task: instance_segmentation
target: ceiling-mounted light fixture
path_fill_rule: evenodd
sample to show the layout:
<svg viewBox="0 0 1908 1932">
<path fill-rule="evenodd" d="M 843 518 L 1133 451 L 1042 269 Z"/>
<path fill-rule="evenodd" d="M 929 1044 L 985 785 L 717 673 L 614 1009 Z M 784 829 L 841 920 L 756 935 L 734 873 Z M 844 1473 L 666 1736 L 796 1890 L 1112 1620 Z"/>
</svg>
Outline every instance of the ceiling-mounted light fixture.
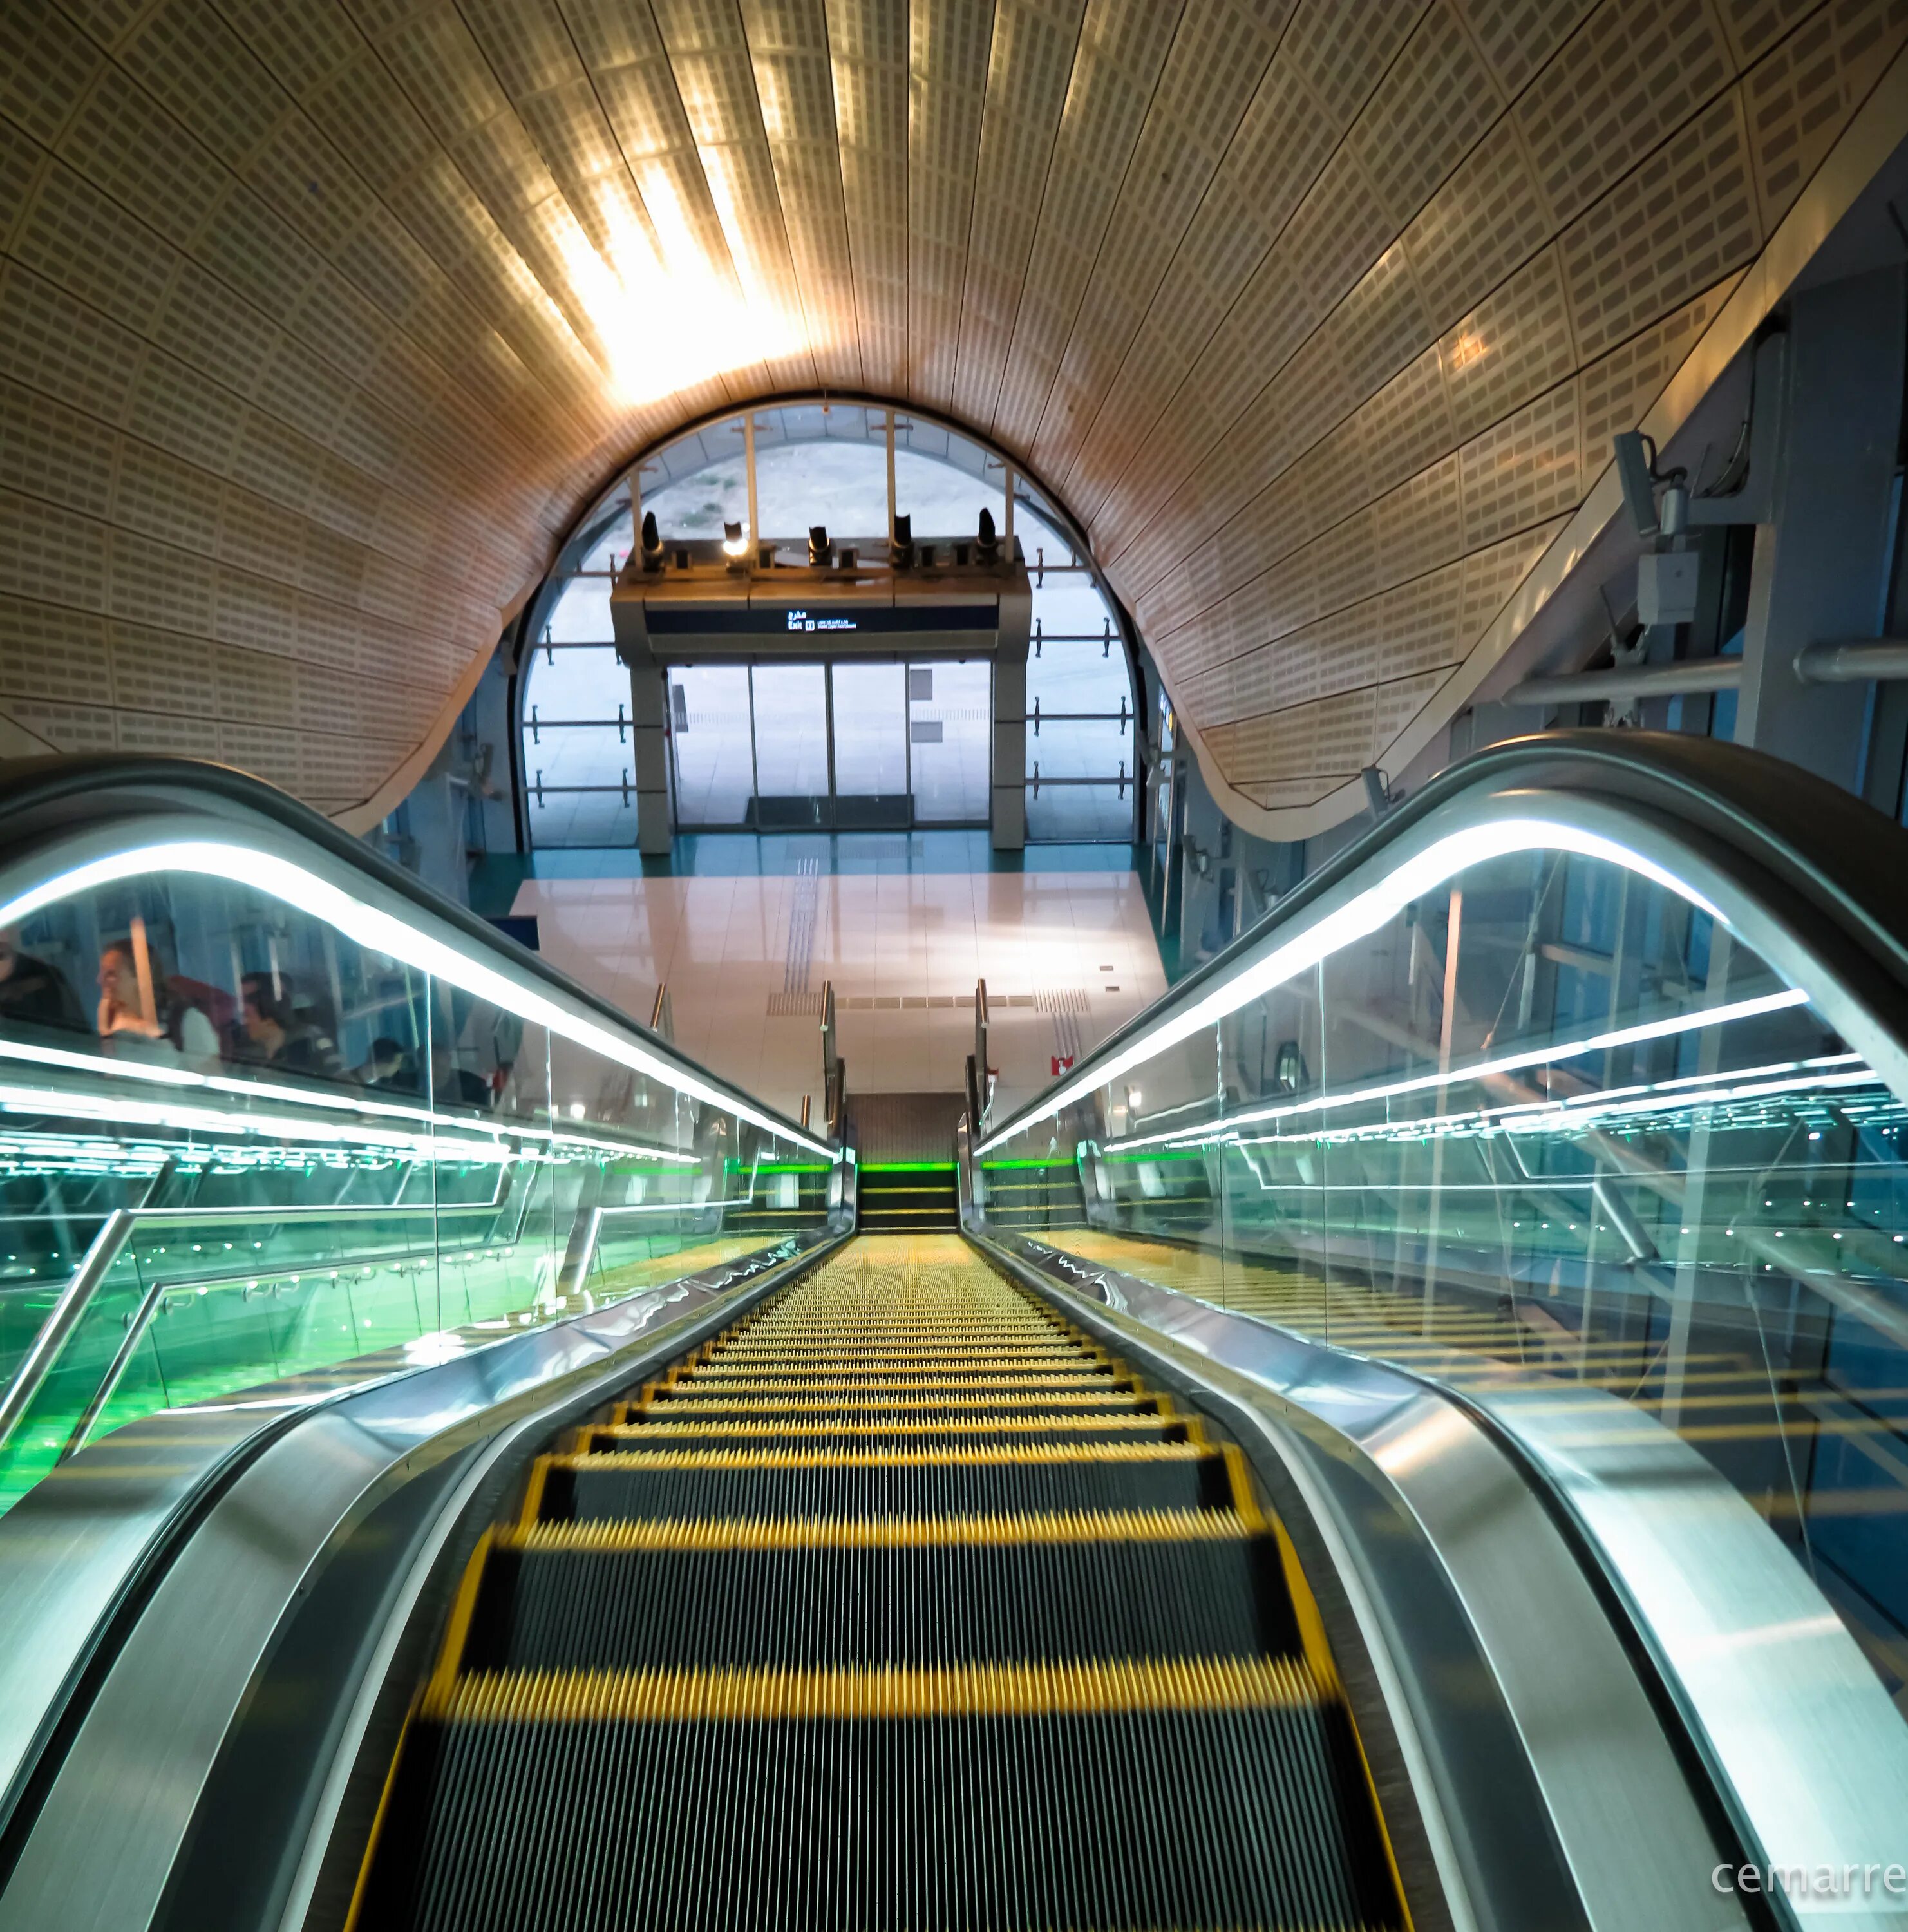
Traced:
<svg viewBox="0 0 1908 1932">
<path fill-rule="evenodd" d="M 725 555 L 731 560 L 739 560 L 746 556 L 748 544 L 742 524 L 739 521 L 725 521 L 722 548 Z"/>
</svg>

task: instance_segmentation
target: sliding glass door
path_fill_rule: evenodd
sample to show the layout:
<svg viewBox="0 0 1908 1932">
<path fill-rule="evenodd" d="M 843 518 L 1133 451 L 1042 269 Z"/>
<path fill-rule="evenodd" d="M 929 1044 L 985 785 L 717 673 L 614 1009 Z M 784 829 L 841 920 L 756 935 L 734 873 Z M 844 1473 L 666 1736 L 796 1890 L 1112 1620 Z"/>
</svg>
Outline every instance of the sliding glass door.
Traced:
<svg viewBox="0 0 1908 1932">
<path fill-rule="evenodd" d="M 668 677 L 675 822 L 678 830 L 906 830 L 916 826 L 985 826 L 990 807 L 992 687 L 989 662 L 920 664 L 863 662 L 673 667 Z"/>
</svg>

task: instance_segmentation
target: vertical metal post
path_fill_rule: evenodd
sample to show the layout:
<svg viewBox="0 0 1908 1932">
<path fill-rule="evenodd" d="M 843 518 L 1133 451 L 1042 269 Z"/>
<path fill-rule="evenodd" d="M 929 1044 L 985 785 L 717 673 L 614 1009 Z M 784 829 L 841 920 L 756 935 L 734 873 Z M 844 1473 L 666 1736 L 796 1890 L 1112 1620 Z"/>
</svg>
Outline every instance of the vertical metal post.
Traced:
<svg viewBox="0 0 1908 1932">
<path fill-rule="evenodd" d="M 1792 298 L 1788 337 L 1764 344 L 1758 357 L 1783 357 L 1780 388 L 1757 368 L 1757 404 L 1778 410 L 1780 428 L 1766 522 L 1756 526 L 1735 740 L 1796 763 L 1852 790 L 1858 782 L 1869 688 L 1865 684 L 1804 686 L 1795 676 L 1797 656 L 1814 641 L 1876 636 L 1882 619 L 1908 325 L 1908 269 L 1898 266 L 1799 291 Z"/>
<path fill-rule="evenodd" d="M 836 806 L 837 792 L 836 764 L 835 719 L 833 705 L 832 661 L 825 658 L 822 666 L 824 675 L 824 724 L 827 796 L 826 800 L 827 823 L 832 829 L 838 818 Z"/>
<path fill-rule="evenodd" d="M 760 831 L 759 763 L 756 747 L 756 710 L 754 699 L 753 674 L 754 668 L 752 664 L 746 667 L 748 699 L 752 770 L 752 786 L 755 808 L 754 813 L 758 832 Z"/>
<path fill-rule="evenodd" d="M 1004 554 L 1010 562 L 1012 560 L 1015 530 L 1014 506 L 1015 502 L 1015 472 L 1012 465 L 1004 465 L 1005 510 L 1003 533 Z"/>
<path fill-rule="evenodd" d="M 1436 1111 L 1442 1114 L 1446 1107 L 1457 1001 L 1458 970 L 1462 918 L 1463 896 L 1462 886 L 1451 887 L 1446 941 L 1438 1054 L 1439 1084 L 1436 1090 Z M 1437 1276 L 1445 1136 L 1441 1132 L 1432 1141 L 1424 1292 L 1423 1330 L 1428 1335 L 1432 1330 Z"/>
<path fill-rule="evenodd" d="M 752 547 L 759 544 L 760 538 L 758 517 L 754 416 L 752 410 L 746 413 L 743 418 L 748 533 L 748 542 Z"/>
<path fill-rule="evenodd" d="M 885 413 L 886 478 L 888 524 L 887 536 L 890 544 L 893 542 L 896 531 L 896 502 L 895 414 L 891 408 Z"/>
</svg>

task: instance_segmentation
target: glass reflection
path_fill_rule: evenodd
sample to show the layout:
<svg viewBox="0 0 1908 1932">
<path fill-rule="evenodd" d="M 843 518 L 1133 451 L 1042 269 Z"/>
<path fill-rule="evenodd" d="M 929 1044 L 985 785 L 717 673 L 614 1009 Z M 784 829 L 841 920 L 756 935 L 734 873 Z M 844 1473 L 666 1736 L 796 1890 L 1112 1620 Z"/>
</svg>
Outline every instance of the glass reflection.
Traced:
<svg viewBox="0 0 1908 1932">
<path fill-rule="evenodd" d="M 1610 858 L 1540 849 L 1468 866 L 1369 932 L 1112 1079 L 1062 1116 L 981 1151 L 987 1216 L 1091 1260 L 1479 1391 L 1526 1390 L 1564 1431 L 1618 1399 L 1640 1433 L 1672 1430 L 1731 1483 L 1816 1580 L 1895 1695 L 1908 1680 L 1908 1179 L 1903 1102 L 1811 1004 L 1691 897 Z M 1016 1162 L 1065 1162 L 1076 1187 L 1011 1193 Z"/>
<path fill-rule="evenodd" d="M 231 874 L 155 871 L 55 896 L 0 937 L 0 1508 L 57 1466 L 158 1408 L 236 1400 L 270 1409 L 462 1351 L 762 1247 L 826 1220 L 830 1162 L 666 1079 L 640 1072 L 458 981 L 376 950 L 300 906 L 244 882 L 248 854 L 232 854 Z"/>
</svg>

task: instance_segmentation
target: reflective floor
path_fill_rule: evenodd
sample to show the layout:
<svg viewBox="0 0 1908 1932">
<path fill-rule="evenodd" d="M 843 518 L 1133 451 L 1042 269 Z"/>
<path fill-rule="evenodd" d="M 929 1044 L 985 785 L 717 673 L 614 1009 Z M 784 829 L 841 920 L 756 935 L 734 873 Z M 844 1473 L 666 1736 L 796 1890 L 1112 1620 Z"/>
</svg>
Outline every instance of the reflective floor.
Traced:
<svg viewBox="0 0 1908 1932">
<path fill-rule="evenodd" d="M 820 1107 L 820 997 L 832 982 L 850 1091 L 958 1090 L 972 1045 L 974 985 L 984 976 L 991 1000 L 990 1058 L 1000 1078 L 997 1104 L 1016 1105 L 1052 1078 L 1054 1058 L 1082 1052 L 1165 991 L 1165 979 L 1138 877 L 1130 871 L 824 874 L 814 856 L 783 877 L 530 878 L 518 888 L 512 912 L 537 916 L 544 956 L 634 1015 L 647 1018 L 658 982 L 668 982 L 677 1046 L 772 1105 L 797 1113 L 805 1094 Z"/>
</svg>

